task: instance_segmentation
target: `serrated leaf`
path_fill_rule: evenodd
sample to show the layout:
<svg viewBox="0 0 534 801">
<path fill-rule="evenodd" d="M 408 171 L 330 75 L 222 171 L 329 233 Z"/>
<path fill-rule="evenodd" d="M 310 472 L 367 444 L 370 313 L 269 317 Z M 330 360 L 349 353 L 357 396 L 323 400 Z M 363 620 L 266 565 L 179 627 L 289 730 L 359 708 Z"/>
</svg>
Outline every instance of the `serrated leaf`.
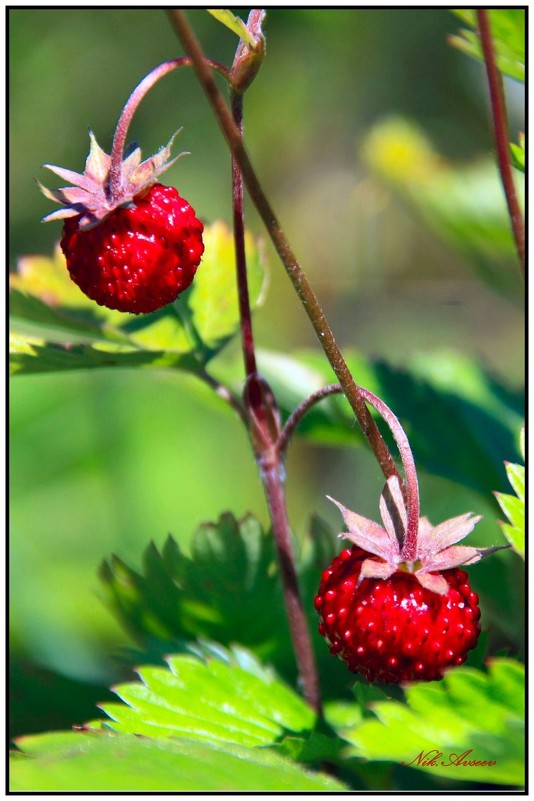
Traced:
<svg viewBox="0 0 534 801">
<path fill-rule="evenodd" d="M 274 538 L 250 515 L 239 521 L 226 512 L 216 523 L 206 523 L 197 530 L 191 544 L 191 556 L 186 556 L 170 536 L 160 552 L 153 543 L 144 553 L 142 571 L 134 570 L 116 556 L 101 564 L 100 575 L 108 606 L 128 632 L 136 638 L 142 650 L 126 656 L 129 662 L 149 659 L 157 664 L 171 650 L 225 659 L 224 646 L 231 646 L 234 657 L 240 652 L 236 642 L 253 651 L 255 655 L 272 664 L 284 678 L 294 682 L 296 668 L 280 581 Z M 338 550 L 336 538 L 323 522 L 314 518 L 297 563 L 302 595 L 316 649 L 320 673 L 324 678 L 326 695 L 333 696 L 347 682 L 346 666 L 332 659 L 317 631 L 317 618 L 313 603 L 320 575 Z M 249 670 L 247 659 L 239 664 Z"/>
<path fill-rule="evenodd" d="M 524 667 L 513 659 L 492 659 L 487 673 L 469 668 L 458 668 L 450 672 L 441 683 L 416 684 L 406 687 L 406 704 L 390 700 L 376 702 L 371 707 L 376 719 L 366 719 L 359 725 L 339 731 L 353 746 L 352 755 L 369 760 L 401 763 L 434 775 L 458 780 L 522 786 L 524 779 Z M 494 764 L 472 766 L 460 764 L 472 760 Z M 432 764 L 425 764 L 425 758 L 433 758 Z"/>
<path fill-rule="evenodd" d="M 497 66 L 501 72 L 519 81 L 524 81 L 525 65 L 525 11 L 521 8 L 488 9 L 493 42 L 496 55 Z M 484 61 L 477 29 L 477 20 L 476 11 L 472 9 L 458 9 L 453 11 L 465 23 L 470 26 L 471 30 L 460 29 L 457 36 L 449 37 L 449 42 L 462 51 L 480 61 Z"/>
<path fill-rule="evenodd" d="M 506 471 L 508 479 L 517 496 L 498 492 L 494 494 L 502 510 L 507 516 L 509 523 L 501 523 L 501 527 L 506 537 L 514 549 L 524 558 L 525 552 L 525 467 L 517 464 L 506 463 Z M 523 428 L 520 446 L 524 454 L 524 430 Z"/>
<path fill-rule="evenodd" d="M 508 463 L 506 466 L 506 471 L 508 479 L 516 494 L 521 501 L 525 501 L 525 467 L 521 465 Z"/>
<path fill-rule="evenodd" d="M 10 325 L 13 332 L 15 347 L 11 350 L 10 366 L 13 373 L 28 373 L 113 366 L 133 367 L 138 366 L 171 367 L 196 371 L 200 368 L 193 354 L 193 346 L 172 306 L 150 315 L 137 316 L 106 309 L 88 299 L 69 278 L 63 255 L 57 247 L 53 257 L 29 256 L 20 258 L 18 272 L 10 275 Z M 27 348 L 21 347 L 26 340 Z"/>
<path fill-rule="evenodd" d="M 143 667 L 137 671 L 143 683 L 132 683 L 119 686 L 113 689 L 125 704 L 103 703 L 102 708 L 112 719 L 111 728 L 117 732 L 157 737 L 182 736 L 209 742 L 233 743 L 252 747 L 273 743 L 289 732 L 306 736 L 313 728 L 315 716 L 309 706 L 291 690 L 267 672 L 252 673 L 234 664 L 227 664 L 215 659 L 204 662 L 192 657 L 179 655 L 166 658 L 170 669 L 155 667 Z"/>
<path fill-rule="evenodd" d="M 14 754 L 11 761 L 11 792 L 84 792 L 95 793 L 206 792 L 210 793 L 247 792 L 326 792 L 347 790 L 342 783 L 322 773 L 312 773 L 269 750 L 191 741 L 187 739 L 152 739 L 121 735 L 58 732 L 21 738 L 16 742 L 22 753 Z"/>
<path fill-rule="evenodd" d="M 148 637 L 170 641 L 180 637 L 189 640 L 203 637 L 225 644 L 236 642 L 259 649 L 260 654 L 269 655 L 288 634 L 280 585 L 274 540 L 253 517 L 248 516 L 239 521 L 227 512 L 215 523 L 206 523 L 197 530 L 191 543 L 191 557 L 186 556 L 172 538 L 168 538 L 161 553 L 153 544 L 145 551 L 142 574 L 134 571 L 116 557 L 102 565 L 100 576 L 104 583 L 108 601 L 125 626 L 143 641 Z"/>
<path fill-rule="evenodd" d="M 505 463 L 507 476 L 510 483 L 517 496 L 496 492 L 495 496 L 501 508 L 508 518 L 509 523 L 501 523 L 502 530 L 513 548 L 524 558 L 525 552 L 525 466 L 511 463 Z M 524 442 L 524 426 L 521 430 L 519 446 L 524 460 Z"/>
<path fill-rule="evenodd" d="M 515 551 L 521 555 L 524 559 L 525 553 L 524 517 L 519 519 L 519 510 L 518 512 L 518 524 L 510 525 L 506 523 L 500 523 L 503 532 L 506 538 Z M 503 508 L 503 511 L 509 512 Z M 501 500 L 502 499 L 498 499 L 500 504 Z"/>
</svg>

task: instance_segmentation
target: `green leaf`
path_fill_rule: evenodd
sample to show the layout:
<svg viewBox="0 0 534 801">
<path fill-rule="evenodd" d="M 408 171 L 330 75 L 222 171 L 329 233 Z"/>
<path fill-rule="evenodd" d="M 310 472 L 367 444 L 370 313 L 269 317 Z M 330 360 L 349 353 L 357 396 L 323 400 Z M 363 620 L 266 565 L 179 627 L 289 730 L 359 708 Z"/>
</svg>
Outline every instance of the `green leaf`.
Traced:
<svg viewBox="0 0 534 801">
<path fill-rule="evenodd" d="M 13 755 L 11 761 L 11 792 L 131 792 L 135 793 L 160 792 L 206 792 L 210 793 L 247 792 L 339 792 L 347 789 L 342 783 L 322 773 L 312 773 L 269 750 L 201 742 L 184 739 L 153 739 L 104 734 L 60 732 L 23 737 L 16 741 L 21 752 Z"/>
<path fill-rule="evenodd" d="M 217 222 L 205 229 L 204 237 L 205 249 L 202 263 L 187 298 L 187 306 L 190 316 L 190 321 L 201 344 L 202 350 L 206 361 L 218 352 L 234 335 L 239 329 L 240 317 L 236 278 L 235 253 L 232 231 L 222 222 Z M 255 308 L 261 301 L 265 284 L 265 258 L 261 240 L 256 241 L 248 231 L 245 235 L 245 247 L 247 258 L 247 273 L 251 308 Z"/>
<path fill-rule="evenodd" d="M 12 329 L 16 334 L 37 337 L 56 343 L 78 344 L 83 343 L 104 343 L 121 347 L 133 346 L 128 337 L 118 330 L 108 326 L 103 322 L 88 319 L 88 316 L 77 315 L 69 312 L 66 308 L 61 310 L 48 305 L 36 297 L 22 292 L 12 288 L 10 295 L 10 317 Z"/>
<path fill-rule="evenodd" d="M 226 664 L 214 658 L 205 663 L 194 657 L 180 655 L 166 658 L 170 670 L 158 667 L 143 667 L 137 671 L 143 683 L 124 684 L 113 689 L 125 704 L 106 703 L 101 707 L 112 719 L 111 728 L 118 732 L 157 737 L 183 736 L 192 739 L 210 742 L 233 743 L 251 747 L 273 743 L 289 732 L 305 737 L 313 727 L 316 718 L 309 706 L 291 690 L 256 663 L 254 674 L 234 664 Z"/>
<path fill-rule="evenodd" d="M 417 216 L 454 252 L 483 279 L 490 285 L 514 298 L 522 291 L 521 281 L 516 275 L 516 253 L 505 199 L 493 157 L 469 164 L 450 162 L 435 152 L 426 135 L 416 123 L 404 118 L 395 116 L 381 122 L 370 129 L 362 144 L 361 153 L 364 163 L 377 179 L 391 187 Z M 524 188 L 522 181 L 517 181 L 517 192 L 521 203 Z"/>
<path fill-rule="evenodd" d="M 10 374 L 27 374 L 110 367 L 132 368 L 137 367 L 177 368 L 194 373 L 201 369 L 194 355 L 160 351 L 128 351 L 124 352 L 80 345 L 66 346 L 50 343 L 42 345 L 37 343 L 33 337 L 25 338 L 15 335 L 10 341 Z"/>
<path fill-rule="evenodd" d="M 248 30 L 243 20 L 239 17 L 233 14 L 227 9 L 206 9 L 211 15 L 242 39 L 250 46 L 253 48 L 257 45 L 254 38 Z"/>
<path fill-rule="evenodd" d="M 225 644 L 236 641 L 256 649 L 267 658 L 278 647 L 279 641 L 288 635 L 273 539 L 251 515 L 238 521 L 227 512 L 215 523 L 206 523 L 199 527 L 191 542 L 191 557 L 185 555 L 173 539 L 168 537 L 161 554 L 153 543 L 146 551 L 143 560 L 143 573 L 136 572 L 115 556 L 103 564 L 100 573 L 111 608 L 126 627 L 143 641 L 150 637 L 170 642 L 177 638 L 192 640 L 203 637 Z"/>
<path fill-rule="evenodd" d="M 502 510 L 507 516 L 509 523 L 501 523 L 502 531 L 514 549 L 524 558 L 525 554 L 525 466 L 505 462 L 506 471 L 509 481 L 517 496 L 498 492 L 494 493 L 497 500 Z M 524 457 L 524 429 L 522 429 L 522 436 L 521 449 Z"/>
<path fill-rule="evenodd" d="M 524 81 L 525 73 L 525 10 L 521 8 L 505 8 L 501 9 L 489 9 L 489 18 L 498 69 L 503 73 L 519 81 Z M 450 36 L 449 42 L 463 52 L 475 58 L 480 61 L 484 61 L 477 29 L 477 20 L 476 11 L 472 9 L 460 9 L 452 11 L 470 26 L 471 30 L 460 29 L 457 36 Z"/>
<path fill-rule="evenodd" d="M 454 668 L 441 683 L 416 684 L 406 687 L 406 704 L 391 700 L 373 703 L 371 709 L 376 717 L 339 731 L 353 746 L 352 755 L 366 760 L 396 762 L 435 775 L 457 780 L 521 786 L 524 781 L 524 666 L 512 659 L 498 658 L 490 661 L 488 673 L 469 668 Z M 494 763 L 472 766 L 451 763 L 471 760 Z M 429 766 L 424 764 L 424 756 L 435 757 L 440 754 Z"/>
<path fill-rule="evenodd" d="M 524 173 L 525 173 L 525 137 L 523 133 L 519 133 L 519 144 L 510 143 L 511 156 L 514 167 Z"/>
<path fill-rule="evenodd" d="M 204 233 L 205 251 L 202 263 L 191 287 L 173 303 L 151 314 L 137 315 L 108 310 L 88 299 L 70 279 L 61 250 L 57 247 L 52 258 L 41 256 L 27 256 L 20 259 L 17 272 L 10 275 L 10 324 L 13 335 L 10 364 L 12 373 L 19 374 L 111 366 L 173 368 L 196 372 L 226 344 L 239 329 L 239 312 L 236 287 L 233 238 L 229 229 L 222 222 L 206 227 Z M 248 270 L 251 306 L 260 302 L 265 278 L 263 251 L 247 232 L 245 238 L 249 263 Z"/>
<path fill-rule="evenodd" d="M 257 657 L 272 664 L 287 681 L 295 682 L 295 662 L 282 593 L 274 538 L 250 515 L 239 521 L 227 512 L 215 523 L 205 523 L 196 531 L 191 544 L 191 556 L 186 556 L 170 536 L 160 552 L 153 543 L 144 551 L 142 571 L 135 571 L 115 555 L 100 567 L 100 577 L 108 606 L 128 632 L 136 638 L 141 650 L 125 655 L 129 663 L 149 660 L 159 664 L 164 654 L 179 650 L 205 657 L 225 658 L 223 646 L 231 646 L 235 656 L 237 642 L 254 652 Z M 331 657 L 317 631 L 317 617 L 313 604 L 321 572 L 326 568 L 339 548 L 336 538 L 322 521 L 313 517 L 309 533 L 300 550 L 297 565 L 304 604 L 316 646 L 319 670 L 324 681 L 326 696 L 333 696 L 348 682 L 345 665 Z"/>
</svg>

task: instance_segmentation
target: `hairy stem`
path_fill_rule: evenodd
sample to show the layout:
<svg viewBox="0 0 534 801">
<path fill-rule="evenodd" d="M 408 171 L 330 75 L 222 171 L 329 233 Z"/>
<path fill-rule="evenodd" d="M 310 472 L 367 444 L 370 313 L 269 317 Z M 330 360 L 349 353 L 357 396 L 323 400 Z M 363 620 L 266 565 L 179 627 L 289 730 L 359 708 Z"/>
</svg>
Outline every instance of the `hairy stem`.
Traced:
<svg viewBox="0 0 534 801">
<path fill-rule="evenodd" d="M 387 423 L 392 433 L 398 448 L 403 466 L 406 479 L 407 530 L 402 549 L 402 557 L 407 561 L 414 561 L 416 557 L 417 539 L 420 512 L 419 489 L 416 469 L 412 451 L 407 437 L 398 419 L 385 403 L 370 391 L 360 386 L 359 391 L 363 398 L 375 408 Z M 297 407 L 287 420 L 281 432 L 277 442 L 277 447 L 280 454 L 284 454 L 290 439 L 300 421 L 313 405 L 331 394 L 342 393 L 343 389 L 339 383 L 325 386 L 308 397 Z"/>
<path fill-rule="evenodd" d="M 188 57 L 182 57 L 170 60 L 159 65 L 143 78 L 130 95 L 120 115 L 115 131 L 112 146 L 109 179 L 109 191 L 111 199 L 120 195 L 121 183 L 121 168 L 126 141 L 131 120 L 141 101 L 152 87 L 164 76 L 174 70 L 186 66 L 192 66 L 192 60 Z M 208 67 L 218 72 L 229 81 L 229 72 L 223 65 L 211 60 L 207 60 Z"/>
<path fill-rule="evenodd" d="M 510 217 L 513 234 L 522 271 L 525 272 L 525 226 L 514 183 L 509 144 L 507 117 L 502 78 L 496 63 L 488 10 L 484 9 L 477 9 L 478 26 L 488 80 L 497 158 L 500 173 Z"/>
<path fill-rule="evenodd" d="M 397 475 L 403 485 L 392 457 L 369 412 L 337 344 L 316 296 L 293 252 L 255 173 L 231 113 L 213 78 L 209 64 L 203 54 L 197 39 L 190 27 L 183 12 L 172 9 L 169 13 L 171 21 L 184 48 L 191 58 L 199 80 L 213 108 L 231 151 L 242 172 L 244 182 L 251 198 L 264 223 L 281 260 L 311 322 L 326 355 L 335 373 L 385 476 Z"/>
</svg>

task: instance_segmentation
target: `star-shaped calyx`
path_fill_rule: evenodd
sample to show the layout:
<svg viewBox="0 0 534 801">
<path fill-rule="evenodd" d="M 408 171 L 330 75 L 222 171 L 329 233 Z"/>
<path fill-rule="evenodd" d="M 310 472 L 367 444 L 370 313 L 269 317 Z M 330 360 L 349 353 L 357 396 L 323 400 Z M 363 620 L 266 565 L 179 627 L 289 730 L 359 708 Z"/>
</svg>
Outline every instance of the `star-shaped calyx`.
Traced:
<svg viewBox="0 0 534 801">
<path fill-rule="evenodd" d="M 341 510 L 348 532 L 342 532 L 339 536 L 349 540 L 371 555 L 363 562 L 359 578 L 359 583 L 365 578 L 387 579 L 399 570 L 413 574 L 422 587 L 442 595 L 448 593 L 449 587 L 441 572 L 448 569 L 473 564 L 489 554 L 505 546 L 482 548 L 455 544 L 464 539 L 482 518 L 469 513 L 446 520 L 434 527 L 426 517 L 419 517 L 414 558 L 408 558 L 406 552 L 408 515 L 398 476 L 390 476 L 380 497 L 380 510 L 383 526 L 348 509 L 332 498 L 328 498 Z"/>
<path fill-rule="evenodd" d="M 97 142 L 94 134 L 90 131 L 90 149 L 83 173 L 48 164 L 42 165 L 73 185 L 51 190 L 37 181 L 40 189 L 47 198 L 63 205 L 43 218 L 44 222 L 78 216 L 78 229 L 89 230 L 101 222 L 117 208 L 130 206 L 136 197 L 143 196 L 158 180 L 159 176 L 171 166 L 183 153 L 170 160 L 171 147 L 178 132 L 174 134 L 167 146 L 162 148 L 155 154 L 143 161 L 140 148 L 135 142 L 127 148 L 124 159 L 118 159 L 115 172 L 112 165 L 112 157 L 103 151 Z"/>
</svg>

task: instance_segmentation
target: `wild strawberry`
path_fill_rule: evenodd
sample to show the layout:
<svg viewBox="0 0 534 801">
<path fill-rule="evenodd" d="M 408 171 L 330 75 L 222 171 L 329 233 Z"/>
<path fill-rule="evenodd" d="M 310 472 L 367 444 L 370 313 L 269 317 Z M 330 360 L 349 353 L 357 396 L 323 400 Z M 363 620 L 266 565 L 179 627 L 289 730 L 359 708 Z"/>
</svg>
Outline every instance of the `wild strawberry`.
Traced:
<svg viewBox="0 0 534 801">
<path fill-rule="evenodd" d="M 203 225 L 196 217 L 193 209 L 174 188 L 157 183 L 158 176 L 174 162 L 169 160 L 172 143 L 141 163 L 141 150 L 137 147 L 132 148 L 111 181 L 112 159 L 98 145 L 91 132 L 91 147 L 83 175 L 51 165 L 45 166 L 74 185 L 51 191 L 40 185 L 44 194 L 64 207 L 46 216 L 43 220 L 65 219 L 61 243 L 71 278 L 87 296 L 101 305 L 124 312 L 141 313 L 151 312 L 175 300 L 192 282 L 204 249 L 202 239 Z"/>
<path fill-rule="evenodd" d="M 468 653 L 476 644 L 480 631 L 478 597 L 470 588 L 466 572 L 456 566 L 471 564 L 495 550 L 453 545 L 467 535 L 481 518 L 466 514 L 446 521 L 434 528 L 426 518 L 419 518 L 415 559 L 405 560 L 402 544 L 406 541 L 407 513 L 398 478 L 390 477 L 381 496 L 380 506 L 384 527 L 347 509 L 337 502 L 349 531 L 339 535 L 352 541 L 355 545 L 339 554 L 323 574 L 315 603 L 320 618 L 319 631 L 327 640 L 331 652 L 344 661 L 352 672 L 361 672 L 368 680 L 396 683 L 419 680 L 428 681 L 442 678 L 444 670 L 464 662 Z"/>
</svg>

